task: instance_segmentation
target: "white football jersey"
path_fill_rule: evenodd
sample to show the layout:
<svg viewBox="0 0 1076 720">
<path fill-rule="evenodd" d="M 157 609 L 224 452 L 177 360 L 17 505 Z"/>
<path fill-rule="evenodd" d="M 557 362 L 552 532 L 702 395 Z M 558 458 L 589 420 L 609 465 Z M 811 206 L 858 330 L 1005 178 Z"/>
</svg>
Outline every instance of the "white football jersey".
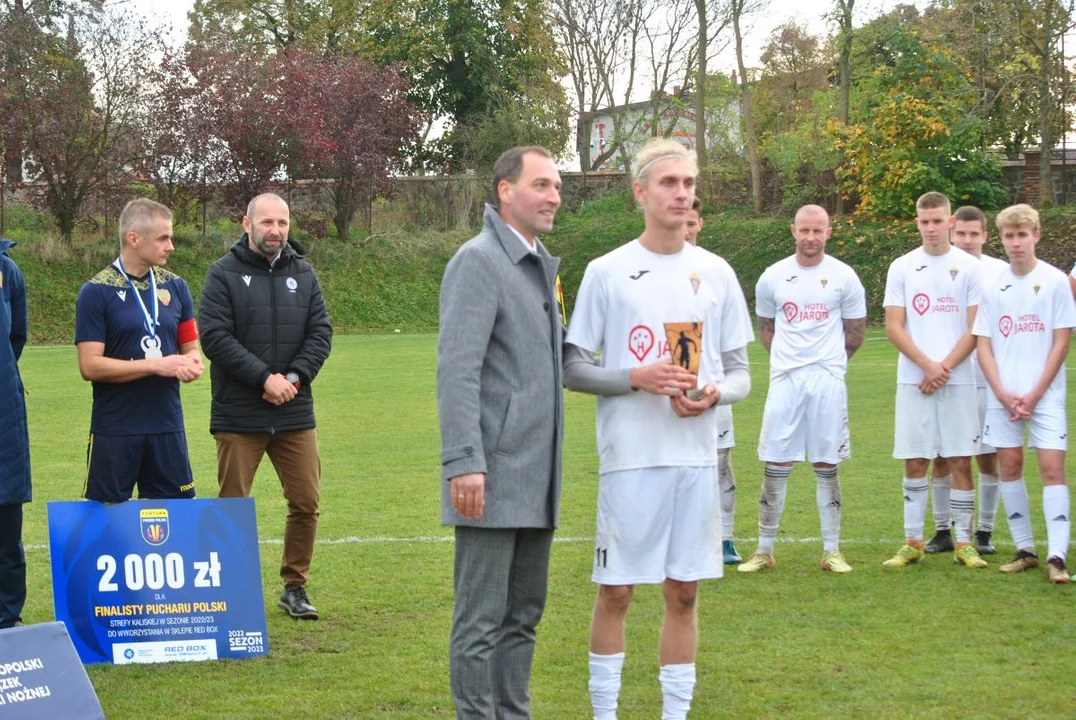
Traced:
<svg viewBox="0 0 1076 720">
<path fill-rule="evenodd" d="M 1009 267 L 987 288 L 980 306 L 973 331 L 975 335 L 990 338 L 992 351 L 997 363 L 1000 380 L 1004 388 L 1018 395 L 1030 391 L 1041 376 L 1053 343 L 1053 333 L 1055 329 L 1076 327 L 1076 309 L 1068 280 L 1063 272 L 1039 259 L 1031 272 L 1022 277 L 1015 275 Z M 1064 407 L 1066 402 L 1066 371 L 1063 364 L 1037 406 L 1044 407 Z M 1003 407 L 992 392 L 987 395 L 987 407 Z"/>
<path fill-rule="evenodd" d="M 865 318 L 867 313 L 864 288 L 854 270 L 836 258 L 825 256 L 817 266 L 803 268 L 793 255 L 767 268 L 756 285 L 756 312 L 759 316 L 775 319 L 775 332 L 770 351 L 770 379 L 779 377 L 799 368 L 816 365 L 843 379 L 847 368 L 847 357 L 843 327 L 843 320 Z"/>
<path fill-rule="evenodd" d="M 673 358 L 686 361 L 697 353 L 699 386 L 725 379 L 720 353 L 740 349 L 754 338 L 744 296 L 734 271 L 725 260 L 704 249 L 686 244 L 680 252 L 669 256 L 653 253 L 634 240 L 589 263 L 579 290 L 566 341 L 588 351 L 600 354 L 601 367 L 619 369 L 634 368 Z M 708 466 L 716 463 L 718 425 L 714 411 L 692 418 L 679 418 L 672 410 L 669 397 L 637 391 L 617 396 L 599 396 L 597 404 L 597 436 L 601 473 L 660 466 Z"/>
<path fill-rule="evenodd" d="M 984 296 L 987 291 L 1009 266 L 1007 262 L 987 255 L 981 255 L 979 259 L 981 266 L 982 295 Z M 977 359 L 977 355 L 974 350 L 969 359 L 971 363 L 976 386 L 985 388 L 989 386 L 980 370 Z"/>
<path fill-rule="evenodd" d="M 888 307 L 904 307 L 906 315 L 906 328 L 916 347 L 934 361 L 943 361 L 969 329 L 968 309 L 979 305 L 981 293 L 981 265 L 977 259 L 956 247 L 939 256 L 929 255 L 920 247 L 893 261 L 888 270 L 883 306 Z M 919 384 L 924 372 L 901 352 L 898 359 L 897 384 Z M 971 363 L 966 360 L 951 371 L 949 385 L 973 385 L 975 381 Z"/>
</svg>

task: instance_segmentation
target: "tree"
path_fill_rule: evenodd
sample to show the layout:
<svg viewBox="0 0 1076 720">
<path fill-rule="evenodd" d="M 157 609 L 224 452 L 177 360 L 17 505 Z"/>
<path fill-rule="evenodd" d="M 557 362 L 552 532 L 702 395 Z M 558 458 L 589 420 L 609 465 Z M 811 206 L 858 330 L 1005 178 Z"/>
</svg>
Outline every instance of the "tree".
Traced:
<svg viewBox="0 0 1076 720">
<path fill-rule="evenodd" d="M 752 92 L 743 58 L 743 37 L 742 24 L 747 15 L 755 10 L 756 6 L 752 4 L 753 0 L 730 0 L 730 15 L 734 33 L 737 64 L 741 93 L 741 108 L 751 181 L 753 211 L 757 214 L 761 213 L 762 206 L 761 189 L 761 166 L 758 149 L 758 137 L 752 112 Z"/>
<path fill-rule="evenodd" d="M 838 28 L 837 42 L 838 54 L 839 98 L 837 120 L 843 126 L 847 126 L 849 120 L 850 96 L 852 79 L 851 70 L 851 57 L 854 37 L 853 14 L 855 0 L 837 0 L 833 16 Z M 844 213 L 844 192 L 838 192 L 836 210 L 838 215 Z"/>
<path fill-rule="evenodd" d="M 318 60 L 309 55 L 296 54 L 289 57 L 287 75 L 292 96 L 298 98 L 297 105 L 307 113 L 300 139 L 300 166 L 316 177 L 331 179 L 335 226 L 340 240 L 349 240 L 351 222 L 358 208 L 392 187 L 393 170 L 398 167 L 402 151 L 417 139 L 419 120 L 417 111 L 407 98 L 408 84 L 399 72 L 352 58 Z"/>
</svg>

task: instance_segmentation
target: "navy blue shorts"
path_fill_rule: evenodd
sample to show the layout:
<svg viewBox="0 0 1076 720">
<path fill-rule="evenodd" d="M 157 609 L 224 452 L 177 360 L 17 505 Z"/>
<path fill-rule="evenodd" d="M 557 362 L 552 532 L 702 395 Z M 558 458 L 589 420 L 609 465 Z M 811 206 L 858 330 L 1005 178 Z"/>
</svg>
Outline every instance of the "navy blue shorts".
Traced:
<svg viewBox="0 0 1076 720">
<path fill-rule="evenodd" d="M 139 499 L 161 499 L 194 498 L 195 490 L 185 433 L 174 433 L 119 436 L 90 435 L 87 456 L 88 472 L 83 498 L 112 503 L 130 500 L 137 485 Z"/>
</svg>

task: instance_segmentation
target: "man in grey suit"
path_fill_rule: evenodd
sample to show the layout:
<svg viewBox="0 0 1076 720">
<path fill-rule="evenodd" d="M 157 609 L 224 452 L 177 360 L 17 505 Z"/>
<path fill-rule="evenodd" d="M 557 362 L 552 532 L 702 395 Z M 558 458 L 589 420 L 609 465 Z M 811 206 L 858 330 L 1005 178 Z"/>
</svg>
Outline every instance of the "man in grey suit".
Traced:
<svg viewBox="0 0 1076 720">
<path fill-rule="evenodd" d="M 493 206 L 486 205 L 482 232 L 462 246 L 447 266 L 441 288 L 437 386 L 442 443 L 442 524 L 455 526 L 455 602 L 450 643 L 451 689 L 459 718 L 530 718 L 529 679 L 536 637 L 546 598 L 549 556 L 559 511 L 563 417 L 562 378 L 563 326 L 555 289 L 559 258 L 552 258 L 536 236 L 551 229 L 559 203 L 560 176 L 547 151 L 537 146 L 508 149 L 496 162 L 493 175 Z"/>
</svg>

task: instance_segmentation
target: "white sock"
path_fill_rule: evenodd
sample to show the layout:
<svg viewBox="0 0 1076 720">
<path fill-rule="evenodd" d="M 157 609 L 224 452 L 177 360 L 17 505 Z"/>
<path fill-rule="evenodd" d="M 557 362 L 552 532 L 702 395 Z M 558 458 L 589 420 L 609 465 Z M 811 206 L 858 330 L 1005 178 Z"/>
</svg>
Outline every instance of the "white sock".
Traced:
<svg viewBox="0 0 1076 720">
<path fill-rule="evenodd" d="M 662 688 L 663 698 L 662 720 L 686 720 L 691 704 L 694 687 L 696 683 L 696 668 L 694 663 L 686 664 L 665 665 L 660 668 L 659 677 Z"/>
<path fill-rule="evenodd" d="M 1029 497 L 1023 477 L 1013 481 L 1002 482 L 1000 486 L 1001 495 L 1013 542 L 1018 550 L 1035 551 L 1030 520 Z"/>
<path fill-rule="evenodd" d="M 974 519 L 974 512 L 975 490 L 957 490 L 953 489 L 951 493 L 951 501 L 952 515 L 956 531 L 956 543 L 972 543 L 972 530 Z"/>
<path fill-rule="evenodd" d="M 736 486 L 729 449 L 718 450 L 718 477 L 722 518 L 722 540 L 729 540 L 733 539 L 736 498 Z"/>
<path fill-rule="evenodd" d="M 999 496 L 999 475 L 980 474 L 978 487 L 979 497 L 979 514 L 978 531 L 993 532 L 994 528 Z"/>
<path fill-rule="evenodd" d="M 932 477 L 930 484 L 932 503 L 936 531 L 949 531 L 952 519 L 951 502 L 952 474 L 942 477 Z"/>
<path fill-rule="evenodd" d="M 590 677 L 588 685 L 595 720 L 616 720 L 617 700 L 621 683 L 621 674 L 625 658 L 625 652 L 608 655 L 601 655 L 590 652 L 589 657 L 589 665 Z"/>
<path fill-rule="evenodd" d="M 764 470 L 764 477 L 760 495 L 759 508 L 759 523 L 758 530 L 759 534 L 758 553 L 772 556 L 776 536 L 784 506 L 787 492 L 787 482 L 792 470 L 792 466 L 781 466 L 766 464 Z"/>
<path fill-rule="evenodd" d="M 922 540 L 924 535 L 924 525 L 927 503 L 928 480 L 924 478 L 913 479 L 905 477 L 903 482 L 905 538 L 915 540 Z"/>
<path fill-rule="evenodd" d="M 1058 557 L 1065 561 L 1070 540 L 1070 499 L 1069 490 L 1066 485 L 1043 486 L 1043 507 L 1046 520 L 1048 549 L 1047 557 Z"/>
<path fill-rule="evenodd" d="M 841 490 L 838 475 L 838 468 L 815 467 L 814 471 L 817 479 L 816 496 L 816 501 L 819 511 L 824 553 L 835 552 L 839 551 L 839 542 L 841 515 Z"/>
</svg>

